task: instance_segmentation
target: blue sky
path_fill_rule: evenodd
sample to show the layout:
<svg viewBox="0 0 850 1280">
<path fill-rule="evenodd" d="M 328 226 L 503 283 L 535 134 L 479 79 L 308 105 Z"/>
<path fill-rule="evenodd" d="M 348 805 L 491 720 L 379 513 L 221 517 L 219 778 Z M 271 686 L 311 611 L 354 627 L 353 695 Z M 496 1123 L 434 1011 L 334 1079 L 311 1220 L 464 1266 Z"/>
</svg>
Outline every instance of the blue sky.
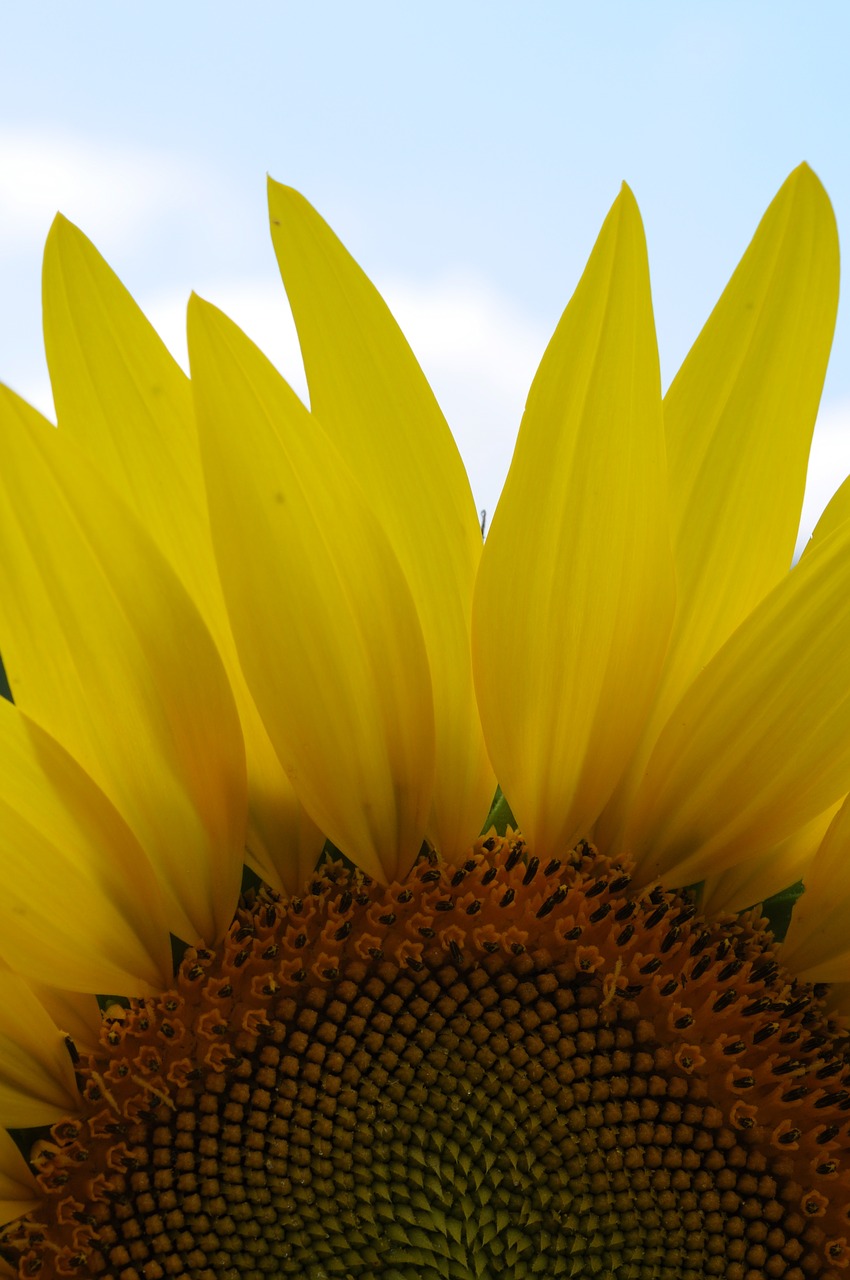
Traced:
<svg viewBox="0 0 850 1280">
<path fill-rule="evenodd" d="M 301 388 L 297 356 L 266 228 L 264 174 L 300 187 L 326 216 L 388 297 L 414 345 L 458 436 L 479 505 L 492 509 L 508 463 L 527 385 L 622 178 L 637 194 L 647 229 L 664 380 L 669 382 L 778 186 L 800 159 L 808 159 L 830 191 L 845 246 L 850 244 L 850 103 L 845 55 L 850 44 L 850 6 L 843 0 L 807 4 L 716 0 L 559 2 L 311 0 L 247 3 L 31 0 L 5 9 L 0 64 L 0 377 L 47 408 L 49 391 L 41 353 L 39 298 L 40 248 L 57 207 L 89 233 L 180 355 L 185 301 L 192 287 L 226 307 Z M 845 294 L 813 459 L 808 523 L 850 467 L 850 335 Z"/>
</svg>

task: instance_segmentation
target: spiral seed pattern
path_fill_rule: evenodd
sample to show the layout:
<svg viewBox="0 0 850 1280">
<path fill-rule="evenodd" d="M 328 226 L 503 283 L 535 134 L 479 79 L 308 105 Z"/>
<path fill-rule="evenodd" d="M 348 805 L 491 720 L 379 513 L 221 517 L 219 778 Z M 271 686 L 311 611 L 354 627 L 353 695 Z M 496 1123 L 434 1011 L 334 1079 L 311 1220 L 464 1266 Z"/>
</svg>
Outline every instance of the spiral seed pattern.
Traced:
<svg viewBox="0 0 850 1280">
<path fill-rule="evenodd" d="M 770 937 L 754 917 L 706 924 L 686 898 L 658 887 L 632 892 L 628 870 L 583 845 L 564 861 L 529 858 L 520 841 L 490 837 L 459 867 L 421 860 L 406 882 L 384 889 L 334 863 L 325 868 L 303 899 L 281 902 L 265 891 L 244 903 L 220 952 L 187 952 L 173 991 L 107 1018 L 100 1052 L 77 1063 L 83 1108 L 32 1150 L 46 1198 L 43 1220 L 12 1224 L 0 1248 L 21 1276 L 88 1275 L 116 1280 L 251 1280 L 279 1276 L 436 1280 L 595 1276 L 626 1280 L 763 1280 L 838 1280 L 848 1272 L 850 1224 L 850 1060 L 845 1036 L 821 1011 L 816 990 L 794 982 L 779 966 Z"/>
</svg>

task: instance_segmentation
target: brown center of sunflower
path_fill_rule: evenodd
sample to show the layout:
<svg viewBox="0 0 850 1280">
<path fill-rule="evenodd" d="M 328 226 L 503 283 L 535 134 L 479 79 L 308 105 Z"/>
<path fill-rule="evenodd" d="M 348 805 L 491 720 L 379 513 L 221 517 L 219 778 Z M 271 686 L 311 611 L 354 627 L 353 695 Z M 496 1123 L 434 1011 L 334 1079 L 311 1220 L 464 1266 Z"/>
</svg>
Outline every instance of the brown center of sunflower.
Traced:
<svg viewBox="0 0 850 1280">
<path fill-rule="evenodd" d="M 542 864 L 514 841 L 489 838 L 459 867 L 419 862 L 406 884 L 384 888 L 331 863 L 303 898 L 283 903 L 264 892 L 241 906 L 230 936 L 218 952 L 188 952 L 173 990 L 105 1024 L 102 1051 L 78 1062 L 83 1117 L 56 1126 L 31 1154 L 47 1196 L 42 1220 L 12 1224 L 0 1247 L 22 1276 L 78 1275 L 129 1280 L 255 1280 L 279 1276 L 441 1280 L 595 1276 L 626 1280 L 701 1280 L 706 1276 L 839 1280 L 848 1267 L 850 1062 L 846 1037 L 823 1015 L 813 989 L 796 983 L 778 966 L 770 938 L 753 917 L 706 925 L 687 898 L 657 887 L 630 895 L 628 873 L 582 844 L 569 859 Z"/>
</svg>

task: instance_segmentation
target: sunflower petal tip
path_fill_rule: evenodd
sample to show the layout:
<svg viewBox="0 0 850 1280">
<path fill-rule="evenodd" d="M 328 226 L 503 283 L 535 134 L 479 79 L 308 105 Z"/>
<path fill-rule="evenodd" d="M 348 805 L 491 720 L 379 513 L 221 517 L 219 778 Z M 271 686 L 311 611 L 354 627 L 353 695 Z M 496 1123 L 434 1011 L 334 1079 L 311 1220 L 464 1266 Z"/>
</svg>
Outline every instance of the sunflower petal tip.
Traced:
<svg viewBox="0 0 850 1280">
<path fill-rule="evenodd" d="M 813 200 L 821 203 L 831 214 L 832 206 L 829 196 L 822 182 L 817 174 L 807 161 L 803 161 L 793 169 L 780 190 L 791 194 L 795 192 L 805 192 Z"/>
<path fill-rule="evenodd" d="M 193 289 L 189 295 L 186 308 L 186 326 L 187 334 L 191 345 L 191 335 L 193 330 L 197 331 L 197 326 L 201 320 L 204 306 L 204 300 Z"/>
<path fill-rule="evenodd" d="M 285 208 L 291 210 L 297 207 L 313 212 L 312 206 L 303 194 L 296 188 L 285 183 L 281 183 L 269 176 L 267 185 L 269 205 L 281 209 Z"/>
<path fill-rule="evenodd" d="M 57 211 L 49 228 L 45 241 L 43 257 L 43 262 L 45 271 L 69 241 L 75 232 L 80 235 L 79 229 L 59 211 Z"/>
<path fill-rule="evenodd" d="M 617 196 L 611 207 L 609 214 L 610 226 L 617 225 L 622 229 L 628 227 L 642 230 L 643 222 L 639 206 L 635 194 L 627 182 L 623 181 Z"/>
<path fill-rule="evenodd" d="M 219 342 L 228 334 L 238 334 L 241 339 L 249 340 L 237 324 L 217 305 L 193 291 L 190 296 L 187 306 L 187 334 L 189 341 L 190 365 L 192 361 L 192 352 L 196 339 L 201 339 L 201 333 L 205 335 L 202 341 Z"/>
<path fill-rule="evenodd" d="M 802 160 L 791 172 L 790 177 L 800 180 L 814 181 L 819 186 L 821 185 L 820 181 L 812 168 L 806 160 Z"/>
<path fill-rule="evenodd" d="M 187 302 L 187 329 L 195 328 L 206 319 L 216 313 L 221 314 L 216 306 L 192 289 Z"/>
<path fill-rule="evenodd" d="M 632 188 L 624 179 L 621 183 L 616 203 L 628 208 L 638 213 L 638 205 L 636 197 Z"/>
<path fill-rule="evenodd" d="M 57 211 L 52 221 L 48 236 L 54 236 L 63 232 L 71 232 L 78 229 L 73 222 L 64 215 L 61 211 Z"/>
</svg>

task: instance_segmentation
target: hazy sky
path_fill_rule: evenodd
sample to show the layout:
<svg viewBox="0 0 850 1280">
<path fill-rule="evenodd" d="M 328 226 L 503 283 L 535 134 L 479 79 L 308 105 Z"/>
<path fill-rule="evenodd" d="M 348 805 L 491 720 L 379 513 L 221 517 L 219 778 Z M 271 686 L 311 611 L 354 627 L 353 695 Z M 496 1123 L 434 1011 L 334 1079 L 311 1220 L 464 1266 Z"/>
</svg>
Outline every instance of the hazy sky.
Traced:
<svg viewBox="0 0 850 1280">
<path fill-rule="evenodd" d="M 0 377 L 45 408 L 51 403 L 40 345 L 40 248 L 57 208 L 84 227 L 182 358 L 184 304 L 191 288 L 226 307 L 301 389 L 297 352 L 268 236 L 264 174 L 298 186 L 319 207 L 387 296 L 429 375 L 461 445 L 479 506 L 493 507 L 505 472 L 528 383 L 622 178 L 635 189 L 646 223 L 665 385 L 681 361 L 778 186 L 801 159 L 810 161 L 832 196 L 844 244 L 850 244 L 850 95 L 846 62 L 850 39 L 850 3 L 767 0 L 594 0 L 484 0 L 262 2 L 29 0 L 4 6 L 0 67 Z M 845 294 L 814 454 L 808 523 L 850 467 L 850 334 Z"/>
</svg>

